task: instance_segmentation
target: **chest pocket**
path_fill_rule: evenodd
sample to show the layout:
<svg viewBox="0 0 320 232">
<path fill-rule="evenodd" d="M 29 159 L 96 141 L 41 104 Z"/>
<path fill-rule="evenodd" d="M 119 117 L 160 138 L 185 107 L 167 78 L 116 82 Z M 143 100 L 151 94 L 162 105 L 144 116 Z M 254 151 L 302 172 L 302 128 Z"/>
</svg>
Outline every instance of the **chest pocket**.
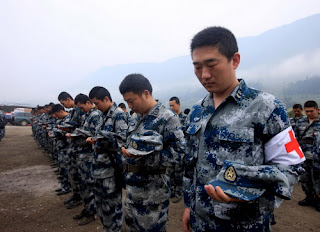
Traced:
<svg viewBox="0 0 320 232">
<path fill-rule="evenodd" d="M 246 127 L 238 128 L 231 127 L 229 128 L 222 128 L 219 132 L 219 137 L 218 135 L 219 143 L 219 148 L 217 156 L 217 164 L 222 165 L 225 160 L 235 161 L 243 163 L 250 163 L 254 162 L 255 158 L 253 157 L 254 141 L 254 129 Z"/>
<path fill-rule="evenodd" d="M 199 121 L 198 123 L 193 123 L 189 124 L 187 129 L 186 132 L 187 146 L 186 163 L 191 162 L 197 159 L 199 150 L 200 142 L 200 137 L 199 133 L 201 129 L 201 125 Z"/>
</svg>

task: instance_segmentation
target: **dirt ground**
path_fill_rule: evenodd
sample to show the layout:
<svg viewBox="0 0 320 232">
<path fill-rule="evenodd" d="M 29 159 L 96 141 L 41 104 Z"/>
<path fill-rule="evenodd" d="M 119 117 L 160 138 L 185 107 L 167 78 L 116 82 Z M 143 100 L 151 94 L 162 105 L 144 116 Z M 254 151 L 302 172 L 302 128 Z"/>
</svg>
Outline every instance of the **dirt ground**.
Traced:
<svg viewBox="0 0 320 232">
<path fill-rule="evenodd" d="M 103 231 L 99 219 L 93 223 L 80 227 L 76 223 L 72 218 L 73 215 L 78 214 L 81 210 L 80 206 L 74 209 L 67 210 L 62 203 L 71 195 L 56 196 L 54 190 L 59 187 L 56 176 L 47 155 L 43 153 L 39 150 L 35 141 L 31 135 L 31 126 L 22 127 L 10 125 L 6 127 L 6 135 L 0 144 L 0 232 L 7 232 L 17 231 L 21 232 L 46 231 L 50 232 L 57 231 L 83 232 L 92 231 Z M 295 187 L 292 200 L 284 202 L 279 209 L 275 212 L 277 224 L 273 227 L 273 231 L 277 232 L 288 231 L 293 232 L 320 231 L 320 213 L 311 207 L 304 207 L 298 206 L 297 202 L 305 197 L 299 183 Z M 182 201 L 176 204 L 171 204 L 170 209 L 169 221 L 167 229 L 168 232 L 175 232 L 182 231 L 182 224 L 181 220 L 183 211 L 183 204 Z"/>
</svg>

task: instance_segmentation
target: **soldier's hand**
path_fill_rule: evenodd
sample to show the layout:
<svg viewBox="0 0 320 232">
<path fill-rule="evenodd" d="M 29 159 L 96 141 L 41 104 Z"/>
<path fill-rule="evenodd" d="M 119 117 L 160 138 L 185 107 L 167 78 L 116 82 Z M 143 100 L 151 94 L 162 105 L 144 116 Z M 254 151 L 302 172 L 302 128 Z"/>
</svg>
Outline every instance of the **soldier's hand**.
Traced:
<svg viewBox="0 0 320 232">
<path fill-rule="evenodd" d="M 244 202 L 244 200 L 241 200 L 237 198 L 233 197 L 230 196 L 224 193 L 222 189 L 218 186 L 213 187 L 212 185 L 205 185 L 204 187 L 208 195 L 215 200 L 221 202 L 234 202 L 232 201 Z"/>
<path fill-rule="evenodd" d="M 88 137 L 86 140 L 86 143 L 92 144 L 96 143 L 97 139 L 92 139 L 92 137 Z"/>
<path fill-rule="evenodd" d="M 123 147 L 121 147 L 122 154 L 127 157 L 135 158 L 142 157 L 139 155 L 135 155 L 131 154 Z"/>
<path fill-rule="evenodd" d="M 320 199 L 320 193 L 317 193 L 317 195 Z"/>
<path fill-rule="evenodd" d="M 70 128 L 67 128 L 58 126 L 58 128 L 62 130 L 67 132 L 70 131 Z"/>
<path fill-rule="evenodd" d="M 70 137 L 71 133 L 66 133 L 66 135 L 65 135 L 67 138 L 72 139 L 71 135 Z"/>
<path fill-rule="evenodd" d="M 135 157 L 127 151 L 124 147 L 121 147 L 121 151 L 124 156 L 129 157 Z"/>
<path fill-rule="evenodd" d="M 182 219 L 184 232 L 190 232 L 190 208 L 185 208 L 183 215 L 183 218 Z"/>
</svg>

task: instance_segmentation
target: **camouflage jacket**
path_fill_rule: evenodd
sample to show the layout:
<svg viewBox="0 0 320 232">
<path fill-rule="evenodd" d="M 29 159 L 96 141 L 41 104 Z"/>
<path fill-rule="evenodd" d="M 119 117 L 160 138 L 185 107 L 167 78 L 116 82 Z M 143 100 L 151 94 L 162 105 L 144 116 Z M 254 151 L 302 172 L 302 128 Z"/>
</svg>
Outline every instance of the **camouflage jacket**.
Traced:
<svg viewBox="0 0 320 232">
<path fill-rule="evenodd" d="M 188 115 L 186 115 L 182 112 L 179 114 L 178 115 L 180 120 L 181 128 L 184 132 L 186 129 L 186 125 L 185 127 L 187 116 Z"/>
<path fill-rule="evenodd" d="M 307 117 L 304 115 L 303 115 L 299 118 L 295 116 L 291 118 L 290 119 L 290 123 L 293 129 L 295 129 L 296 124 L 298 120 L 305 118 Z"/>
<path fill-rule="evenodd" d="M 184 180 L 185 198 L 185 206 L 191 209 L 191 222 L 197 218 L 195 223 L 196 231 L 209 231 L 213 228 L 211 217 L 216 217 L 227 220 L 244 221 L 248 222 L 249 226 L 255 222 L 263 221 L 267 217 L 272 218 L 272 214 L 275 204 L 275 195 L 281 197 L 282 191 L 273 186 L 260 197 L 253 202 L 247 203 L 232 202 L 226 203 L 215 201 L 207 195 L 204 186 L 217 176 L 224 164 L 224 161 L 228 160 L 251 166 L 262 165 L 266 165 L 265 160 L 264 146 L 269 140 L 282 131 L 290 126 L 288 115 L 282 103 L 272 95 L 247 87 L 244 81 L 241 79 L 239 84 L 229 96 L 215 109 L 213 105 L 213 98 L 212 94 L 208 94 L 204 99 L 199 101 L 193 108 L 188 117 L 187 124 L 186 138 L 187 142 L 186 157 L 186 163 Z M 289 193 L 288 199 L 292 190 L 292 186 L 298 181 L 298 174 L 297 170 L 300 165 L 290 166 L 270 164 L 270 168 L 280 169 L 281 172 L 285 173 L 286 181 L 290 187 L 285 193 Z"/>
<path fill-rule="evenodd" d="M 114 103 L 112 107 L 106 112 L 102 114 L 103 121 L 101 121 L 101 124 L 97 126 L 96 136 L 104 138 L 98 140 L 94 146 L 96 151 L 99 149 L 103 149 L 103 153 L 97 152 L 94 153 L 93 170 L 93 178 L 103 178 L 110 177 L 114 175 L 114 169 L 112 168 L 112 164 L 109 158 L 109 155 L 113 157 L 114 161 L 120 166 L 122 166 L 122 162 L 121 159 L 122 155 L 121 151 L 121 147 L 125 147 L 127 132 L 128 129 L 127 114 L 124 112 Z"/>
<path fill-rule="evenodd" d="M 66 132 L 63 131 L 57 128 L 58 125 L 63 125 L 65 122 L 67 118 L 67 116 L 62 119 L 58 119 L 56 122 L 55 126 L 53 127 L 51 132 L 48 133 L 51 134 L 55 136 L 54 138 L 56 142 L 56 147 L 61 150 L 62 149 L 66 149 L 69 144 L 66 137 L 65 136 Z"/>
<path fill-rule="evenodd" d="M 65 125 L 66 124 L 74 126 L 72 127 L 70 132 L 72 132 L 75 128 L 79 128 L 81 126 L 85 116 L 84 112 L 83 112 L 76 106 L 74 106 L 74 107 L 69 113 L 65 121 Z"/>
<path fill-rule="evenodd" d="M 314 188 L 317 194 L 318 193 L 319 195 L 320 191 L 320 129 L 319 127 L 314 129 L 314 135 L 313 154 L 313 174 Z"/>
<path fill-rule="evenodd" d="M 97 130 L 102 123 L 103 120 L 101 112 L 97 109 L 96 108 L 92 108 L 91 110 L 84 114 L 84 118 L 83 119 L 82 124 L 79 129 L 85 133 L 83 137 L 87 138 L 89 137 L 93 137 L 96 133 Z M 89 144 L 85 147 L 80 148 L 80 153 L 91 153 L 89 157 L 93 156 L 93 146 L 90 146 Z M 75 130 L 73 133 L 74 133 L 77 131 Z"/>
<path fill-rule="evenodd" d="M 158 150 L 148 149 L 151 153 L 135 158 L 125 157 L 125 162 L 144 170 L 157 170 L 172 166 L 175 163 L 181 163 L 181 161 L 184 157 L 185 142 L 183 133 L 180 127 L 179 119 L 177 115 L 167 108 L 159 101 L 148 114 L 142 118 L 140 114 L 133 114 L 129 123 L 127 143 L 127 147 L 131 147 L 132 143 L 132 138 L 135 137 L 138 141 L 141 137 L 141 142 L 145 142 L 143 138 L 149 137 L 151 141 L 154 137 L 162 141 L 156 141 L 160 143 L 162 148 Z M 165 201 L 169 199 L 169 179 L 165 174 L 155 175 L 142 175 L 131 172 L 127 172 L 125 177 L 127 194 L 127 200 L 132 203 L 143 204 L 157 204 Z M 148 143 L 144 143 L 146 147 L 141 148 L 143 149 L 149 147 Z"/>
<path fill-rule="evenodd" d="M 313 159 L 313 154 L 314 138 L 316 131 L 320 129 L 320 117 L 314 120 L 310 127 L 310 124 L 309 119 L 305 117 L 297 121 L 295 129 L 295 133 L 301 147 L 307 159 Z"/>
</svg>

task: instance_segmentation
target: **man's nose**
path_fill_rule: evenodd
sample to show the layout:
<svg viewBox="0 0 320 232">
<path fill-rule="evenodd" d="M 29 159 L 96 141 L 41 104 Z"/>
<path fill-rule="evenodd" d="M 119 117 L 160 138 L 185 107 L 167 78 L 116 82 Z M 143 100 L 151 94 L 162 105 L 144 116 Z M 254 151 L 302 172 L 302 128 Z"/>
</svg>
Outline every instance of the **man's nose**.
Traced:
<svg viewBox="0 0 320 232">
<path fill-rule="evenodd" d="M 201 75 L 202 79 L 207 79 L 211 77 L 211 74 L 208 68 L 207 67 L 203 67 L 202 70 L 202 71 Z"/>
</svg>

